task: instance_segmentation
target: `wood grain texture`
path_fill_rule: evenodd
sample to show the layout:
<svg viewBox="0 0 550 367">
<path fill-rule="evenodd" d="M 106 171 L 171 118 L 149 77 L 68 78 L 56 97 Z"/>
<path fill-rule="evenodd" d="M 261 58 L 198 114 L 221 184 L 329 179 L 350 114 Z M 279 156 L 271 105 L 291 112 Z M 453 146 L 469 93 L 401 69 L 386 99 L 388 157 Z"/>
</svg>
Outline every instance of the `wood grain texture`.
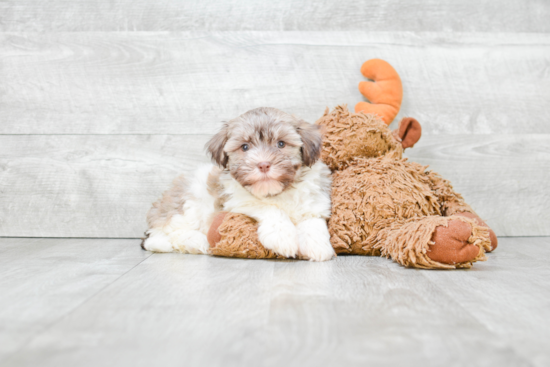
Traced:
<svg viewBox="0 0 550 367">
<path fill-rule="evenodd" d="M 137 32 L 26 33 L 0 34 L 0 52 L 3 56 L 0 72 L 0 107 L 3 117 L 0 134 L 213 134 L 221 121 L 230 119 L 250 109 L 261 106 L 274 106 L 314 122 L 326 108 L 347 102 L 351 107 L 362 98 L 357 90 L 358 83 L 364 79 L 358 70 L 365 60 L 376 57 L 385 59 L 396 67 L 404 82 L 404 103 L 399 117 L 413 116 L 422 122 L 425 134 L 487 134 L 550 133 L 550 110 L 546 107 L 550 96 L 550 33 L 393 33 L 361 32 Z"/>
<path fill-rule="evenodd" d="M 546 184 L 550 179 L 550 135 L 524 134 L 518 135 L 435 136 L 423 137 L 415 147 L 407 151 L 405 155 L 413 161 L 425 164 L 451 182 L 455 188 L 499 236 L 511 236 L 550 235 L 550 214 L 547 209 L 550 205 L 550 186 Z"/>
<path fill-rule="evenodd" d="M 152 366 L 335 366 L 392 366 L 401 365 L 420 366 L 463 365 L 486 366 L 547 366 L 550 362 L 550 354 L 545 344 L 550 336 L 550 314 L 547 305 L 549 296 L 547 257 L 550 253 L 549 238 L 502 238 L 498 250 L 485 262 L 476 264 L 473 269 L 461 271 L 431 271 L 406 269 L 384 258 L 341 256 L 330 262 L 270 261 L 215 258 L 202 255 L 154 254 L 41 332 L 35 334 L 14 353 L 4 354 L 3 366 Z M 28 271 L 35 279 L 24 293 L 16 282 L 11 299 L 16 303 L 23 299 L 37 305 L 57 299 L 57 295 L 48 296 L 40 290 L 42 271 L 48 271 L 48 263 Z M 95 251 L 92 246 L 82 246 L 79 253 L 70 252 L 57 264 L 61 268 L 87 262 L 87 251 Z M 113 241 L 111 245 L 119 251 L 127 251 L 128 242 Z M 20 261 L 26 257 L 12 252 L 6 259 Z M 40 307 L 33 307 L 38 316 L 49 317 Z"/>
<path fill-rule="evenodd" d="M 443 292 L 454 299 L 461 308 L 468 311 L 498 339 L 505 338 L 508 342 L 502 343 L 503 347 L 536 366 L 544 366 L 550 364 L 550 357 L 547 351 L 547 342 L 550 338 L 550 327 L 539 328 L 550 320 L 550 309 L 548 305 L 550 298 L 550 286 L 548 282 L 550 270 L 546 261 L 550 255 L 550 238 L 504 238 L 500 243 L 494 255 L 490 255 L 486 271 L 465 272 L 461 275 L 450 272 L 439 273 L 433 272 L 422 273 Z M 537 333 L 536 339 L 531 337 Z"/>
<path fill-rule="evenodd" d="M 228 0 L 221 1 L 211 0 L 176 1 L 172 0 L 118 0 L 114 1 L 94 0 L 71 2 L 56 0 L 45 2 L 38 0 L 2 0 L 0 4 L 0 31 L 143 31 L 224 30 L 327 31 L 355 30 L 368 31 L 441 31 L 450 32 L 463 31 L 486 32 L 549 32 L 550 5 L 544 0 L 501 1 L 481 0 L 414 0 L 410 1 L 396 0 L 370 0 L 366 1 L 348 0 L 299 1 L 285 0 L 274 1 Z"/>
<path fill-rule="evenodd" d="M 145 215 L 150 206 L 179 174 L 188 173 L 199 164 L 207 162 L 203 147 L 209 135 L 145 135 L 23 136 L 0 136 L 0 236 L 63 237 L 140 237 L 146 228 Z M 410 159 L 426 165 L 451 181 L 456 189 L 500 236 L 550 235 L 550 215 L 547 209 L 550 204 L 550 134 L 499 135 L 461 135 L 427 136 L 405 154 Z"/>
<path fill-rule="evenodd" d="M 65 320 L 76 318 L 83 322 L 79 327 L 83 334 L 51 329 L 37 338 L 45 337 L 46 342 L 39 341 L 36 345 L 38 354 L 49 355 L 47 364 L 66 365 L 69 355 L 79 361 L 78 366 L 92 365 L 118 366 L 122 364 L 151 365 L 152 361 L 135 359 L 139 350 L 151 352 L 155 357 L 154 366 L 165 366 L 175 364 L 198 367 L 207 353 L 210 357 L 210 365 L 223 365 L 228 355 L 220 355 L 214 351 L 222 345 L 236 359 L 243 351 L 241 341 L 263 326 L 268 319 L 271 287 L 274 263 L 259 261 L 235 261 L 231 259 L 215 259 L 205 256 L 184 257 L 177 254 L 163 254 L 167 256 L 154 255 L 144 262 L 139 271 L 121 279 L 88 302 L 88 306 L 66 316 Z M 23 366 L 31 362 L 27 351 L 13 356 L 4 363 Z M 74 348 L 77 344 L 89 342 L 95 344 L 106 352 L 92 357 L 89 350 Z M 72 334 L 72 340 L 61 338 L 59 348 L 51 348 L 47 344 L 62 335 Z M 104 297 L 110 297 L 111 301 L 101 306 L 92 305 L 98 300 L 102 304 Z M 98 326 L 109 330 L 108 335 L 99 330 Z M 134 248 L 141 250 L 138 241 L 134 241 Z M 118 313 L 124 309 L 129 312 Z M 83 319 L 80 312 L 86 315 Z"/>
<path fill-rule="evenodd" d="M 8 355 L 16 352 L 37 335 L 46 330 L 64 317 L 77 309 L 88 300 L 132 268 L 151 255 L 141 250 L 135 240 L 73 239 L 28 239 L 0 238 L 0 310 L 0 363 Z"/>
<path fill-rule="evenodd" d="M 208 162 L 203 147 L 209 136 L 151 136 L 147 135 L 119 136 L 98 135 L 70 136 L 0 136 L 0 203 L 0 236 L 60 237 L 141 237 L 146 228 L 145 215 L 151 205 L 179 174 L 188 173 L 200 162 Z"/>
</svg>

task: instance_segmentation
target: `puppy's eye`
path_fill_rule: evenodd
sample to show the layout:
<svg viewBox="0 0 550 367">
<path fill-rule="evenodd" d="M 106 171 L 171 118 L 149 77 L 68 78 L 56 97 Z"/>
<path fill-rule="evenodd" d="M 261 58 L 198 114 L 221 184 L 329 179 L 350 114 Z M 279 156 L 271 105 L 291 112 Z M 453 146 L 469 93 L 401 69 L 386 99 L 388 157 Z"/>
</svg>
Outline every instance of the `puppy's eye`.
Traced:
<svg viewBox="0 0 550 367">
<path fill-rule="evenodd" d="M 284 148 L 286 145 L 286 143 L 282 141 L 279 141 L 278 143 L 278 147 L 280 148 Z"/>
<path fill-rule="evenodd" d="M 247 144 L 243 144 L 241 147 L 242 150 L 245 151 L 249 150 L 249 145 Z"/>
</svg>

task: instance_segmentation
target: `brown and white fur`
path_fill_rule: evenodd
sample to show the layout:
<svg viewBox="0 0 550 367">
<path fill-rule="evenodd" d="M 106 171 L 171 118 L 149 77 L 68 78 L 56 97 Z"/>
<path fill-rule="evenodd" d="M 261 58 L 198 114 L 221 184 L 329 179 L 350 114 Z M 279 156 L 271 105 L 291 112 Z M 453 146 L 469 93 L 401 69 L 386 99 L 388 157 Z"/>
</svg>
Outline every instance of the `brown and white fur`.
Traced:
<svg viewBox="0 0 550 367">
<path fill-rule="evenodd" d="M 226 211 L 244 214 L 256 219 L 259 223 L 258 234 L 261 244 L 278 254 L 288 257 L 302 256 L 314 261 L 330 260 L 334 255 L 326 222 L 331 213 L 330 200 L 331 175 L 327 166 L 319 160 L 322 137 L 318 127 L 274 108 L 256 108 L 224 124 L 221 130 L 207 144 L 207 149 L 215 165 L 201 166 L 188 181 L 178 177 L 174 184 L 150 210 L 148 216 L 149 231 L 142 245 L 146 250 L 158 252 L 208 253 L 209 246 L 206 235 L 216 213 Z"/>
</svg>

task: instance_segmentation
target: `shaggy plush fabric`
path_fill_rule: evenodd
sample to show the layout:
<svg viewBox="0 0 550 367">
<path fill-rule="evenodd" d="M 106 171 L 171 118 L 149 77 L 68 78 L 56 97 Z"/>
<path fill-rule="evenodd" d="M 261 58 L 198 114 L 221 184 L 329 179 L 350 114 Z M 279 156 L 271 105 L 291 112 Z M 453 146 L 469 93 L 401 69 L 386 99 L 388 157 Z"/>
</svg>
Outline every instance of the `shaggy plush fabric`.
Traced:
<svg viewBox="0 0 550 367">
<path fill-rule="evenodd" d="M 227 213 L 218 229 L 221 239 L 215 246 L 210 249 L 211 254 L 217 256 L 258 259 L 260 258 L 265 259 L 285 258 L 280 256 L 262 246 L 258 239 L 257 229 L 258 225 L 255 220 L 245 215 L 234 213 Z"/>
<path fill-rule="evenodd" d="M 436 173 L 428 171 L 427 167 L 402 158 L 403 149 L 399 140 L 399 134 L 394 135 L 377 116 L 349 112 L 346 106 L 338 106 L 332 112 L 327 110 L 317 123 L 325 128 L 322 156 L 323 161 L 333 170 L 332 199 L 332 213 L 328 223 L 332 246 L 337 254 L 381 255 L 394 260 L 403 266 L 427 269 L 445 269 L 470 268 L 475 261 L 485 261 L 485 251 L 491 251 L 491 241 L 496 248 L 496 238 L 459 194 L 455 192 L 451 184 Z M 241 215 L 229 214 L 220 226 L 221 241 L 212 250 L 213 255 L 254 258 L 277 258 L 276 254 L 266 249 L 258 242 L 256 231 L 257 226 L 253 220 Z M 430 252 L 436 253 L 437 248 L 437 256 L 429 257 Z"/>
<path fill-rule="evenodd" d="M 441 204 L 441 214 L 445 216 L 450 216 L 454 214 L 464 212 L 475 213 L 469 205 L 465 203 L 465 202 L 461 194 L 455 192 L 450 182 L 444 179 L 438 174 L 434 172 L 427 172 L 431 189 L 436 196 Z"/>
<path fill-rule="evenodd" d="M 490 251 L 489 228 L 478 226 L 474 220 L 460 216 L 445 217 L 439 216 L 428 216 L 421 218 L 411 218 L 404 221 L 400 220 L 393 222 L 378 232 L 374 248 L 381 250 L 381 255 L 394 260 L 403 266 L 430 269 L 441 269 L 470 268 L 475 261 L 486 261 L 485 251 Z M 432 240 L 437 227 L 447 227 L 452 219 L 466 223 L 467 232 L 465 237 L 453 239 L 448 236 L 444 240 L 448 242 L 454 240 L 460 244 L 466 239 L 467 243 L 478 247 L 477 255 L 470 261 L 461 262 L 454 264 L 446 264 L 432 260 L 427 254 L 431 245 L 436 244 Z"/>
<path fill-rule="evenodd" d="M 400 144 L 392 135 L 392 133 L 380 118 L 372 114 L 367 115 L 363 113 L 350 113 L 345 105 L 337 106 L 332 112 L 327 108 L 324 114 L 316 123 L 324 128 L 323 149 L 320 157 L 331 170 L 343 170 L 353 161 L 357 158 L 362 157 L 379 157 L 383 155 L 394 158 L 401 158 L 403 150 Z"/>
<path fill-rule="evenodd" d="M 337 253 L 346 253 L 362 255 L 380 255 L 380 248 L 377 244 L 377 235 L 380 230 L 390 226 L 396 221 L 433 215 L 440 215 L 440 205 L 437 197 L 430 188 L 430 180 L 424 172 L 424 166 L 401 159 L 397 160 L 387 157 L 368 159 L 356 159 L 343 171 L 333 172 L 332 200 L 332 214 L 329 220 L 329 232 L 331 236 L 331 242 Z"/>
</svg>

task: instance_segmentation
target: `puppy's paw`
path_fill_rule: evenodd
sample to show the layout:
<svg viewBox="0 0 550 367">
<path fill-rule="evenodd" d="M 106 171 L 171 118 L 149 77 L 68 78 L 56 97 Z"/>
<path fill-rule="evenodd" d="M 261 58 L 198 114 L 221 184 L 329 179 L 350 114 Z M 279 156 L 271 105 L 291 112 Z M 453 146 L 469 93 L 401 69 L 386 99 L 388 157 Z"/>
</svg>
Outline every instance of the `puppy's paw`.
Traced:
<svg viewBox="0 0 550 367">
<path fill-rule="evenodd" d="M 289 221 L 286 223 L 279 223 L 269 222 L 260 224 L 258 231 L 258 237 L 263 246 L 273 251 L 277 254 L 286 257 L 296 257 L 298 250 L 297 234 L 295 226 Z"/>
<path fill-rule="evenodd" d="M 168 236 L 159 230 L 152 229 L 147 232 L 148 238 L 145 239 L 142 245 L 143 249 L 153 252 L 173 252 L 173 247 Z"/>
<path fill-rule="evenodd" d="M 336 255 L 330 241 L 330 236 L 324 220 L 320 219 L 313 219 L 301 223 L 297 226 L 299 245 L 299 254 L 311 261 L 327 261 L 332 259 Z"/>
<path fill-rule="evenodd" d="M 319 244 L 311 244 L 307 242 L 300 242 L 299 254 L 305 258 L 311 261 L 327 261 L 331 259 L 336 256 L 334 250 L 331 245 L 330 247 L 324 245 L 320 246 Z"/>
<path fill-rule="evenodd" d="M 172 244 L 175 250 L 182 253 L 199 254 L 207 254 L 209 249 L 209 244 L 206 235 L 199 231 L 193 230 L 178 230 L 171 233 L 169 237 Z"/>
</svg>

